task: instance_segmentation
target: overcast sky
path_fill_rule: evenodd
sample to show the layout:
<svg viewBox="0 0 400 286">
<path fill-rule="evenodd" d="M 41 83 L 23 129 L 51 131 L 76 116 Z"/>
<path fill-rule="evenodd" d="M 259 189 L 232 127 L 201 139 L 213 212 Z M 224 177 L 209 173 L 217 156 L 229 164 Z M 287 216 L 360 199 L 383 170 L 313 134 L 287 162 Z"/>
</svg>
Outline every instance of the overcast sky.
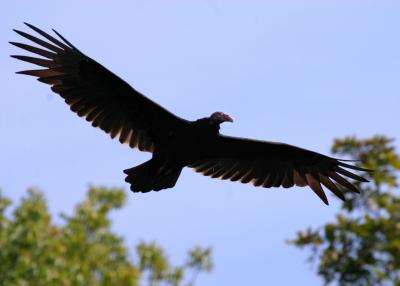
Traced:
<svg viewBox="0 0 400 286">
<path fill-rule="evenodd" d="M 17 48 L 7 44 L 8 41 L 27 41 L 12 32 L 13 28 L 29 31 L 21 22 L 26 21 L 46 30 L 54 28 L 81 50 L 113 71 L 149 97 L 180 116 L 191 119 L 207 116 L 216 111 L 223 111 L 235 118 L 235 124 L 223 124 L 222 133 L 285 142 L 328 154 L 334 138 L 353 135 L 363 138 L 378 134 L 399 138 L 400 76 L 400 5 L 399 1 L 175 1 L 2 1 L 0 23 L 0 75 L 2 79 L 0 122 L 1 139 L 0 158 L 0 186 L 6 195 L 16 200 L 26 193 L 27 187 L 36 186 L 44 191 L 52 213 L 71 212 L 74 205 L 83 199 L 89 184 L 125 187 L 129 198 L 126 208 L 113 214 L 115 231 L 124 236 L 131 249 L 140 240 L 156 240 L 164 246 L 174 262 L 181 263 L 187 249 L 196 244 L 213 247 L 216 267 L 213 274 L 199 277 L 197 285 L 321 285 L 322 281 L 315 275 L 315 269 L 306 263 L 308 253 L 287 245 L 284 240 L 294 237 L 296 232 L 310 226 L 314 228 L 333 219 L 341 204 L 330 195 L 330 207 L 325 206 L 310 189 L 302 188 L 268 190 L 240 184 L 210 179 L 185 169 L 175 188 L 157 193 L 135 194 L 129 192 L 122 171 L 148 159 L 149 155 L 120 144 L 69 111 L 66 104 L 46 86 L 27 76 L 15 75 L 15 71 L 32 68 L 29 64 L 18 62 L 7 55 L 22 53 Z"/>
</svg>

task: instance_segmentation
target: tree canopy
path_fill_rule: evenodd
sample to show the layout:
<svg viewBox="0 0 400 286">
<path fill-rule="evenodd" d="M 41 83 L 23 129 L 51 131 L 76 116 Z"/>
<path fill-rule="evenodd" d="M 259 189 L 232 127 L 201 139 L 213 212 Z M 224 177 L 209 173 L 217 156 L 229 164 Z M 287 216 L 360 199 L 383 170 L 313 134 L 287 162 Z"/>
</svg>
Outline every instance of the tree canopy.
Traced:
<svg viewBox="0 0 400 286">
<path fill-rule="evenodd" d="M 134 253 L 130 252 L 122 237 L 112 232 L 110 228 L 111 224 L 109 216 L 110 211 L 121 208 L 126 200 L 125 192 L 120 189 L 90 187 L 86 199 L 77 205 L 72 216 L 61 215 L 62 224 L 55 224 L 48 210 L 46 200 L 40 191 L 31 189 L 11 213 L 8 209 L 13 203 L 0 192 L 0 285 L 128 285 L 169 285 L 173 286 L 186 285 L 193 285 L 196 275 L 201 272 L 210 272 L 213 267 L 210 248 L 195 247 L 189 251 L 187 259 L 182 265 L 176 266 L 171 265 L 163 248 L 154 242 L 139 242 Z M 193 272 L 189 277 L 188 272 Z"/>
<path fill-rule="evenodd" d="M 289 242 L 301 248 L 305 247 L 311 250 L 310 260 L 318 264 L 318 273 L 324 280 L 326 285 L 335 281 L 339 286 L 393 285 L 400 285 L 400 201 L 398 179 L 398 173 L 400 169 L 400 156 L 395 149 L 393 140 L 383 136 L 377 136 L 363 140 L 351 137 L 335 141 L 332 149 L 333 153 L 360 159 L 359 165 L 375 170 L 371 175 L 372 183 L 360 185 L 361 195 L 346 193 L 347 200 L 342 206 L 334 221 L 316 229 L 310 228 L 297 234 L 297 237 Z"/>
</svg>

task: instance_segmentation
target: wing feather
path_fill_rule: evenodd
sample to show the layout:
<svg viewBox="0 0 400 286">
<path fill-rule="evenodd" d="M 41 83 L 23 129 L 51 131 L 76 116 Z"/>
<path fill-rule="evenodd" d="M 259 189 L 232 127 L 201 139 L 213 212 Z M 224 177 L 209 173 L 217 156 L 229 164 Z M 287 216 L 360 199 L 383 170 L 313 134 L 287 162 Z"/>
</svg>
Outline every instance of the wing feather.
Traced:
<svg viewBox="0 0 400 286">
<path fill-rule="evenodd" d="M 268 172 L 268 176 L 267 177 L 263 183 L 263 187 L 266 188 L 271 188 L 273 185 L 275 181 L 277 176 L 277 172 L 274 170 L 270 170 L 270 172 Z"/>
<path fill-rule="evenodd" d="M 211 150 L 206 158 L 189 166 L 194 167 L 195 171 L 214 178 L 227 179 L 244 183 L 251 183 L 255 186 L 265 187 L 263 188 L 280 187 L 289 188 L 295 185 L 300 187 L 309 186 L 316 195 L 326 204 L 328 204 L 328 200 L 321 184 L 342 200 L 345 199 L 343 192 L 332 182 L 331 178 L 341 186 L 358 193 L 357 187 L 344 178 L 345 177 L 352 179 L 359 182 L 367 182 L 368 180 L 343 168 L 346 168 L 358 171 L 371 171 L 364 168 L 347 164 L 338 159 L 333 158 L 311 151 L 297 147 L 281 143 L 269 142 L 238 138 L 220 135 L 215 143 L 215 148 Z"/>
<path fill-rule="evenodd" d="M 317 179 L 316 175 L 309 173 L 307 173 L 306 176 L 307 182 L 308 184 L 317 196 L 327 205 L 329 204 L 326 195 L 323 190 L 321 186 L 319 181 Z"/>
<path fill-rule="evenodd" d="M 188 122 L 176 116 L 138 92 L 117 76 L 95 61 L 85 55 L 57 32 L 53 30 L 61 40 L 54 37 L 30 24 L 24 23 L 30 28 L 44 38 L 44 40 L 19 30 L 13 30 L 18 34 L 38 45 L 38 47 L 16 42 L 9 42 L 14 46 L 44 58 L 21 55 L 11 55 L 16 59 L 34 64 L 46 68 L 34 70 L 25 70 L 16 73 L 37 77 L 39 81 L 51 85 L 52 91 L 59 94 L 69 106 L 71 110 L 92 123 L 93 127 L 98 127 L 107 133 L 113 138 L 118 137 L 121 143 L 128 143 L 132 148 L 136 147 L 143 151 L 153 152 L 155 145 L 163 144 L 164 140 L 170 131 L 188 124 Z"/>
<path fill-rule="evenodd" d="M 55 60 L 58 56 L 56 53 L 49 52 L 49 51 L 32 46 L 26 44 L 14 42 L 8 42 L 11 44 L 22 49 L 36 54 L 47 58 Z"/>
<path fill-rule="evenodd" d="M 321 183 L 333 193 L 339 198 L 343 201 L 345 201 L 345 197 L 343 193 L 344 192 L 341 192 L 335 184 L 330 180 L 328 176 L 321 174 L 320 175 L 320 179 Z"/>
</svg>

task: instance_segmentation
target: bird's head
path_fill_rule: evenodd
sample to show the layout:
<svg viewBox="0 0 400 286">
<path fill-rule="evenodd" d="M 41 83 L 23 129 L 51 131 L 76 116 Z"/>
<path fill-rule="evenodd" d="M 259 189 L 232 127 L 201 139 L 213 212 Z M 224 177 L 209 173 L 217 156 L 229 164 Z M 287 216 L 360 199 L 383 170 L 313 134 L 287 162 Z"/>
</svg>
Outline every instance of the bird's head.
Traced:
<svg viewBox="0 0 400 286">
<path fill-rule="evenodd" d="M 228 114 L 221 112 L 215 112 L 210 116 L 210 120 L 218 124 L 220 124 L 224 122 L 233 122 L 233 120 Z"/>
</svg>

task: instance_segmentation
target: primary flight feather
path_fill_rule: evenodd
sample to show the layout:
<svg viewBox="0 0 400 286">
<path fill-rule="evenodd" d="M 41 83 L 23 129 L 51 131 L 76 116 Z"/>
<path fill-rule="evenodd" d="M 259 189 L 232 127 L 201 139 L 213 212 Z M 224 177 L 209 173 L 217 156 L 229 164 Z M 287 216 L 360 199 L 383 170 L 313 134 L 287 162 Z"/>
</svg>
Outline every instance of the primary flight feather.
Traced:
<svg viewBox="0 0 400 286">
<path fill-rule="evenodd" d="M 238 181 L 266 188 L 275 187 L 309 186 L 320 198 L 324 203 L 329 204 L 321 184 L 344 201 L 344 196 L 338 185 L 358 193 L 357 189 L 347 178 L 362 182 L 368 182 L 366 179 L 348 170 L 369 171 L 369 170 L 348 164 L 341 160 L 287 144 L 232 137 L 219 134 L 220 124 L 224 122 L 234 122 L 230 116 L 222 112 L 215 112 L 210 116 L 194 121 L 185 120 L 175 115 L 141 94 L 120 78 L 95 61 L 84 54 L 57 32 L 53 30 L 60 39 L 57 39 L 32 25 L 25 24 L 44 38 L 44 40 L 21 31 L 13 30 L 18 34 L 38 45 L 36 46 L 14 42 L 9 43 L 36 55 L 35 57 L 18 55 L 12 57 L 43 67 L 43 69 L 21 71 L 17 73 L 35 76 L 40 81 L 50 85 L 52 90 L 63 98 L 72 111 L 106 132 L 113 138 L 118 138 L 121 143 L 127 143 L 131 147 L 152 153 L 152 159 L 140 165 L 124 171 L 127 175 L 126 180 L 133 192 L 142 192 L 157 191 L 175 186 L 183 167 L 187 166 L 204 175 L 225 180 Z"/>
</svg>

